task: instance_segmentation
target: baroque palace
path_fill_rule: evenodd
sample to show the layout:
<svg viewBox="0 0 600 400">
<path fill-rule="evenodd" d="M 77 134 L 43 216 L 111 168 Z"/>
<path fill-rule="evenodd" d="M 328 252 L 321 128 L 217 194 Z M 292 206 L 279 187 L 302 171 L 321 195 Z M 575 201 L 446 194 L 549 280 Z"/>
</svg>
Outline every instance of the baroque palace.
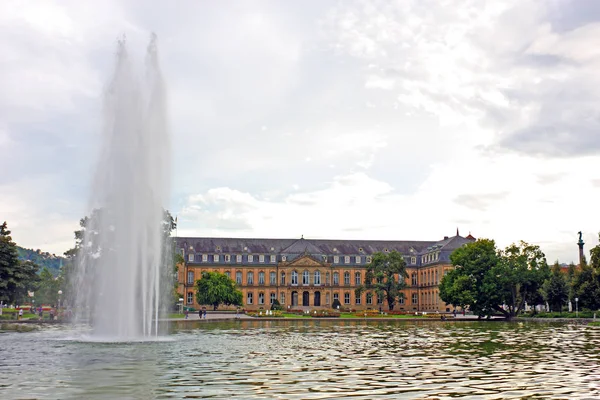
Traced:
<svg viewBox="0 0 600 400">
<path fill-rule="evenodd" d="M 301 309 L 330 308 L 335 298 L 345 307 L 360 310 L 369 308 L 387 310 L 387 302 L 371 293 L 364 293 L 360 296 L 355 296 L 355 288 L 364 283 L 367 268 L 373 253 L 397 251 L 405 257 L 407 276 L 403 299 L 393 309 L 408 311 L 451 311 L 452 307 L 440 300 L 438 287 L 442 277 L 451 267 L 449 256 L 456 249 L 476 239 L 471 236 L 463 237 L 457 232 L 456 236 L 446 237 L 438 241 L 395 241 L 349 240 L 277 239 L 226 238 L 203 238 L 181 237 L 176 239 L 177 247 L 186 261 L 179 268 L 179 292 L 184 294 L 184 301 L 188 307 L 200 308 L 195 295 L 195 283 L 201 276 L 202 272 L 213 271 L 224 273 L 235 280 L 243 295 L 245 309 L 268 309 L 276 298 L 284 308 Z"/>
</svg>

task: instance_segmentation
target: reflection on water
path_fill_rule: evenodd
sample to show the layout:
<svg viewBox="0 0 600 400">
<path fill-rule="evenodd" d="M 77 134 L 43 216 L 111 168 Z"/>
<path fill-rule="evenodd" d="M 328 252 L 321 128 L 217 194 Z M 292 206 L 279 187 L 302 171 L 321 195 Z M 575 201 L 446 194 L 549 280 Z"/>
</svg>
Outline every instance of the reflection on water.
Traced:
<svg viewBox="0 0 600 400">
<path fill-rule="evenodd" d="M 276 398 L 280 399 L 331 398 L 400 398 L 437 399 L 463 397 L 496 398 L 600 398 L 600 328 L 552 323 L 474 323 L 327 321 L 232 321 L 220 323 L 175 326 L 170 341 L 135 343 L 93 343 L 64 339 L 74 337 L 73 332 L 54 328 L 41 332 L 0 334 L 0 399 L 35 398 L 110 399 L 189 398 Z"/>
</svg>

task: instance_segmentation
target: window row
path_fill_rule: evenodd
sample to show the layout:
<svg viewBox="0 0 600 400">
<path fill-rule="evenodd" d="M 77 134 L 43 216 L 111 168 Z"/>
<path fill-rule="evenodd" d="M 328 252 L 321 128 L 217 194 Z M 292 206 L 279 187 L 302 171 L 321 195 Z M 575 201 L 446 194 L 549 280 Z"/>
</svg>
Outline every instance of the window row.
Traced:
<svg viewBox="0 0 600 400">
<path fill-rule="evenodd" d="M 196 254 L 190 253 L 188 256 L 188 262 L 209 262 L 209 255 L 210 257 L 210 262 L 216 263 L 223 262 L 228 263 L 233 262 L 234 258 L 236 263 L 240 263 L 244 262 L 244 255 L 238 254 L 239 255 L 221 254 Z M 373 257 L 369 256 L 333 256 L 333 264 L 339 264 L 341 260 L 346 264 L 351 264 L 353 260 L 354 264 L 371 263 Z M 245 256 L 245 261 L 249 263 L 257 262 L 260 263 L 265 263 L 267 259 L 269 263 L 277 263 L 277 255 L 256 255 L 250 254 Z M 280 261 L 286 262 L 288 258 L 284 255 L 281 255 Z M 322 256 L 324 262 L 328 262 L 328 256 Z"/>
</svg>

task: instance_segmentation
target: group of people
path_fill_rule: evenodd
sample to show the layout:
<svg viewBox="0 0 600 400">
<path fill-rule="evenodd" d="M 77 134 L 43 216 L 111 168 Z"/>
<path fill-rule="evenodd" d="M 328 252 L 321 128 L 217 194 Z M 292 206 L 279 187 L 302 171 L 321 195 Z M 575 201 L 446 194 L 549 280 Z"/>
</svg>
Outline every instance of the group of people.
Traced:
<svg viewBox="0 0 600 400">
<path fill-rule="evenodd" d="M 201 308 L 198 313 L 200 319 L 206 319 L 207 317 L 207 312 L 206 307 Z M 188 319 L 189 314 L 189 310 L 185 309 L 187 310 L 184 310 L 185 319 Z"/>
</svg>

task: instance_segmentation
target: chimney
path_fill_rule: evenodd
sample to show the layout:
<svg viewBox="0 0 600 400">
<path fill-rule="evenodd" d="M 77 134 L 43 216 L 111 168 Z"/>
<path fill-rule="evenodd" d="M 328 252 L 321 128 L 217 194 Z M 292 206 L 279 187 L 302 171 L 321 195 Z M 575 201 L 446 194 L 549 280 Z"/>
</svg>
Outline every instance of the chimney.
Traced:
<svg viewBox="0 0 600 400">
<path fill-rule="evenodd" d="M 447 240 L 449 237 L 448 236 L 444 236 L 444 240 Z"/>
</svg>

